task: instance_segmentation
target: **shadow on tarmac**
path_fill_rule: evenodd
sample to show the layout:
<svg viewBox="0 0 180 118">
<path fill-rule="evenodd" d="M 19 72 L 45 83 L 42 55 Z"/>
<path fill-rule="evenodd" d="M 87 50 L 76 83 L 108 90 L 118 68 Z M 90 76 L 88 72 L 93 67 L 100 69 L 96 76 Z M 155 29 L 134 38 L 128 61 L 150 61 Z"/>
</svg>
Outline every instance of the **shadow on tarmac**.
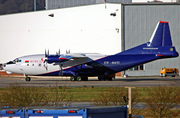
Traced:
<svg viewBox="0 0 180 118">
<path fill-rule="evenodd" d="M 146 77 L 148 78 L 144 77 L 139 77 L 141 78 L 137 77 L 138 78 L 134 77 L 129 77 L 125 78 L 121 78 L 113 79 L 112 81 L 108 81 L 106 80 L 104 81 L 100 81 L 96 78 L 90 79 L 88 81 L 84 81 L 82 82 L 87 82 L 89 81 L 94 82 L 92 81 L 101 82 L 107 82 L 120 81 L 127 82 L 131 82 L 135 81 L 133 82 L 140 81 L 180 81 L 180 78 L 178 77 L 152 77 L 154 78 Z M 53 78 L 48 79 L 40 78 L 42 79 L 37 78 L 39 79 L 33 79 L 32 77 L 32 81 L 50 81 L 48 82 L 53 81 L 53 82 L 56 81 L 66 81 L 70 82 L 70 80 L 68 79 L 60 79 L 62 78 L 52 79 Z M 76 82 L 80 82 L 78 81 L 74 81 L 71 83 Z"/>
</svg>

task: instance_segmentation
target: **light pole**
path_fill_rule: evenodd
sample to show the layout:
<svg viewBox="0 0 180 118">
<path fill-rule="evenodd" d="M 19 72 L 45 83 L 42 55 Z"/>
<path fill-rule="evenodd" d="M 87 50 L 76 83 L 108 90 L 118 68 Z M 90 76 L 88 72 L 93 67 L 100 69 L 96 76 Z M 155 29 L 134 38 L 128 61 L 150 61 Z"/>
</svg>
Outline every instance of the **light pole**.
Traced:
<svg viewBox="0 0 180 118">
<path fill-rule="evenodd" d="M 126 87 L 124 88 L 128 88 L 128 103 L 129 109 L 128 107 L 129 113 L 129 118 L 132 118 L 132 109 L 131 104 L 132 106 L 131 99 L 131 88 L 136 88 L 134 87 Z"/>
</svg>

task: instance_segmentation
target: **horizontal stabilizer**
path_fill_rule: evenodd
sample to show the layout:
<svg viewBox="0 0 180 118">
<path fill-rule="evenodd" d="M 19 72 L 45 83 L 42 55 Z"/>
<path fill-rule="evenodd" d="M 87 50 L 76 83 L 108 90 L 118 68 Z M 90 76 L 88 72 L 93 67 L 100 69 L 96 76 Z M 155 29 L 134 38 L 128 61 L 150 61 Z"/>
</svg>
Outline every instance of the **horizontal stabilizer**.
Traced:
<svg viewBox="0 0 180 118">
<path fill-rule="evenodd" d="M 168 22 L 164 21 L 159 21 L 154 31 L 150 40 L 150 44 L 148 46 L 154 47 L 163 46 L 172 46 L 172 43 L 170 31 Z"/>
</svg>

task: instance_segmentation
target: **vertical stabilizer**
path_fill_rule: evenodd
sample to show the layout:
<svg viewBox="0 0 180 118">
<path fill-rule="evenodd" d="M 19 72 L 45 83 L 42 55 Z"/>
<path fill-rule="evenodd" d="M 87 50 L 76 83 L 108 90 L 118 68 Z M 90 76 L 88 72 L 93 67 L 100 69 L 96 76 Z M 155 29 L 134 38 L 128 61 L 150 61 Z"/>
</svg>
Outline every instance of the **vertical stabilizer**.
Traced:
<svg viewBox="0 0 180 118">
<path fill-rule="evenodd" d="M 170 33 L 169 26 L 168 22 L 164 21 L 159 21 L 152 35 L 150 40 L 150 44 L 148 46 L 154 47 L 163 46 L 172 46 L 172 42 Z"/>
<path fill-rule="evenodd" d="M 170 31 L 168 22 L 166 22 L 165 24 L 164 22 L 163 33 L 162 46 L 172 46 L 172 43 Z M 161 20 L 161 22 L 162 22 L 162 21 Z"/>
</svg>

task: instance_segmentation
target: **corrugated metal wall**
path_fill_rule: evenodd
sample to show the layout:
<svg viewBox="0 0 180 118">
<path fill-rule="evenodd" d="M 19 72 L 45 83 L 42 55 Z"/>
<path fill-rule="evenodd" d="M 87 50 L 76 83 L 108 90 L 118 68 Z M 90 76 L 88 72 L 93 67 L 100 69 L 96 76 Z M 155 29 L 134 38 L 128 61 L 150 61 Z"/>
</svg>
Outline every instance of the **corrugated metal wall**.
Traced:
<svg viewBox="0 0 180 118">
<path fill-rule="evenodd" d="M 105 0 L 46 0 L 46 10 L 50 9 L 54 9 L 63 8 L 76 6 L 89 5 L 94 4 L 105 3 Z M 132 3 L 132 0 L 106 0 L 107 3 Z"/>
<path fill-rule="evenodd" d="M 123 33 L 124 33 L 123 37 L 124 45 L 124 49 L 128 49 L 143 43 L 148 42 L 156 26 L 157 22 L 161 20 L 164 21 L 169 21 L 170 28 L 172 40 L 173 40 L 173 44 L 176 48 L 176 49 L 180 54 L 180 4 L 124 4 L 123 7 Z M 145 70 L 135 71 L 126 71 L 126 74 L 130 76 L 148 76 L 159 75 L 160 71 L 160 68 L 165 67 L 174 67 L 180 69 L 180 57 L 176 58 L 175 58 L 160 60 L 146 64 L 145 65 Z"/>
</svg>

